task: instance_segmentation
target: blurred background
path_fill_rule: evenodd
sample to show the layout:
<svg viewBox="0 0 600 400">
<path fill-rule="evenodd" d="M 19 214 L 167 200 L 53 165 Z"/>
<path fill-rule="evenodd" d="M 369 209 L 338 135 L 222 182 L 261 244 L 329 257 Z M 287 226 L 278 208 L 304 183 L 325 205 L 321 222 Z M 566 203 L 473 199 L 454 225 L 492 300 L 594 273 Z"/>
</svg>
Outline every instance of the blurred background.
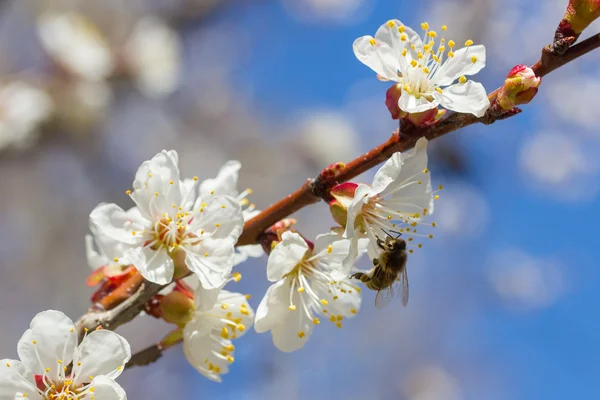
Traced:
<svg viewBox="0 0 600 400">
<path fill-rule="evenodd" d="M 351 44 L 356 37 L 374 33 L 383 22 L 395 17 L 412 26 L 424 21 L 438 27 L 447 23 L 449 36 L 459 43 L 469 38 L 488 47 L 488 67 L 474 79 L 491 91 L 500 85 L 511 66 L 536 62 L 543 46 L 550 42 L 568 0 L 419 0 L 4 0 L 0 2 L 0 274 L 0 356 L 16 358 L 16 343 L 36 312 L 57 308 L 75 319 L 87 310 L 92 289 L 83 284 L 89 273 L 83 248 L 88 215 L 99 201 L 131 206 L 126 194 L 139 164 L 164 148 L 178 150 L 183 176 L 213 177 L 223 162 L 233 158 L 242 161 L 240 189 L 253 187 L 252 201 L 261 209 L 285 195 L 333 161 L 347 161 L 385 140 L 397 126 L 383 104 L 387 85 L 353 57 Z M 373 307 L 374 293 L 365 293 L 359 317 L 346 322 L 341 330 L 327 324 L 320 326 L 303 350 L 290 354 L 277 352 L 269 334 L 250 333 L 236 344 L 236 361 L 222 384 L 210 382 L 188 365 L 179 347 L 169 351 L 159 363 L 127 371 L 120 379 L 130 399 L 201 398 L 228 399 L 392 399 L 425 400 L 589 398 L 600 391 L 600 321 L 592 311 L 600 304 L 599 242 L 596 232 L 600 218 L 600 130 L 597 117 L 600 86 L 599 50 L 545 77 L 537 98 L 519 116 L 490 126 L 476 125 L 431 142 L 430 165 L 435 186 L 445 184 L 433 218 L 437 223 L 436 238 L 409 258 L 411 300 L 405 310 L 398 301 L 379 311 Z M 160 339 L 170 327 L 145 316 L 119 329 L 137 351 Z M 256 308 L 267 287 L 264 257 L 239 266 L 245 279 L 228 289 L 252 294 L 251 305 Z M 325 231 L 333 224 L 323 203 L 300 211 L 298 228 L 310 237 Z M 581 38 L 599 31 L 595 24 Z M 373 172 L 361 178 L 369 183 Z"/>
</svg>

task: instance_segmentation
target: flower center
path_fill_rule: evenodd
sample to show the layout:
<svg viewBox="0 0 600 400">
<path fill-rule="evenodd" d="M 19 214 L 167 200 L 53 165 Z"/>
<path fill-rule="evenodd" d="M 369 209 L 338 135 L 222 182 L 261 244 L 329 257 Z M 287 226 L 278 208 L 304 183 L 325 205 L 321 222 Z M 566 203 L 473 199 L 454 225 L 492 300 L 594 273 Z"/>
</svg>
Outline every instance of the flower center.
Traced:
<svg viewBox="0 0 600 400">
<path fill-rule="evenodd" d="M 194 233 L 188 230 L 188 226 L 192 222 L 193 218 L 189 211 L 182 211 L 182 207 L 172 206 L 178 211 L 172 216 L 168 213 L 164 213 L 161 218 L 157 220 L 154 224 L 148 231 L 150 238 L 145 244 L 154 250 L 158 250 L 164 248 L 171 251 L 181 245 L 190 245 L 197 241 L 198 236 Z M 137 234 L 135 231 L 131 234 Z"/>
<path fill-rule="evenodd" d="M 44 375 L 36 375 L 35 377 L 37 388 L 43 393 L 44 399 L 51 400 L 58 400 L 77 399 L 87 394 L 92 394 L 91 398 L 93 399 L 94 388 L 87 388 L 82 384 L 75 384 L 72 380 L 68 379 L 63 380 L 59 379 L 54 381 L 50 380 Z"/>
</svg>

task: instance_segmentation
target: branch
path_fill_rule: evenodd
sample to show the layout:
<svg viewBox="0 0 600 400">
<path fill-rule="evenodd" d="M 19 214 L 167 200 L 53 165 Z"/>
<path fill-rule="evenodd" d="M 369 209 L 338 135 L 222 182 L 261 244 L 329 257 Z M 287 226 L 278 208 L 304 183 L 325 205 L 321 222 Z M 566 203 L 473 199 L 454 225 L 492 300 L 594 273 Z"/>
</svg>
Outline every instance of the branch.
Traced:
<svg viewBox="0 0 600 400">
<path fill-rule="evenodd" d="M 159 343 L 154 345 L 150 346 L 143 350 L 133 354 L 129 362 L 126 364 L 125 369 L 129 369 L 135 366 L 145 366 L 155 362 L 162 357 L 163 348 Z"/>
<path fill-rule="evenodd" d="M 469 114 L 450 113 L 434 125 L 423 127 L 401 124 L 401 134 L 398 130 L 384 143 L 350 162 L 333 178 L 319 177 L 307 180 L 299 189 L 267 208 L 258 215 L 245 223 L 244 230 L 238 241 L 237 246 L 257 243 L 260 235 L 273 224 L 307 206 L 330 198 L 330 189 L 338 183 L 347 181 L 385 161 L 396 152 L 402 152 L 412 148 L 420 136 L 431 140 L 475 123 L 491 124 L 498 120 L 511 117 L 521 112 L 519 109 L 500 111 L 494 105 L 499 88 L 488 96 L 492 106 L 481 119 Z M 144 308 L 146 302 L 156 295 L 164 287 L 146 281 L 137 273 L 103 300 L 96 307 L 80 318 L 76 325 L 81 335 L 85 328 L 92 330 L 99 326 L 110 329 L 114 329 L 136 317 Z M 542 77 L 570 62 L 600 47 L 600 33 L 591 37 L 568 49 L 563 56 L 554 55 L 548 45 L 543 49 L 541 58 L 532 68 L 538 77 Z M 156 344 L 144 350 L 131 361 L 131 365 L 146 365 L 139 360 L 150 360 L 154 354 L 159 359 L 161 350 Z"/>
</svg>

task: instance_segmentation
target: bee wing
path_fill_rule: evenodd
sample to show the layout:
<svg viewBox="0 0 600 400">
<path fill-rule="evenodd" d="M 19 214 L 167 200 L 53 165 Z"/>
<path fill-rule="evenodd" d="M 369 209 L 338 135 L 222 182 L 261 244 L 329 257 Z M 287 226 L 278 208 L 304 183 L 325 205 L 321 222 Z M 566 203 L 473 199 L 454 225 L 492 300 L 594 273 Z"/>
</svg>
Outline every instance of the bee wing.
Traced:
<svg viewBox="0 0 600 400">
<path fill-rule="evenodd" d="M 403 268 L 402 272 L 400 274 L 400 286 L 402 303 L 404 307 L 406 307 L 409 299 L 409 286 L 407 273 L 407 269 Z"/>
<path fill-rule="evenodd" d="M 393 286 L 389 286 L 389 287 L 378 291 L 375 300 L 375 304 L 377 308 L 382 308 L 388 305 L 394 297 L 394 293 Z"/>
</svg>

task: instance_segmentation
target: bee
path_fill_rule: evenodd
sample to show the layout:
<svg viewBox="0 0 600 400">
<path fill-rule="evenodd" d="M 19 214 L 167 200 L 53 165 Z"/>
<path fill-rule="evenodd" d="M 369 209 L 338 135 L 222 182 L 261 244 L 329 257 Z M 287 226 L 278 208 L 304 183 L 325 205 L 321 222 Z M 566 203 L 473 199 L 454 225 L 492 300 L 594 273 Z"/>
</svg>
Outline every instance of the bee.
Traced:
<svg viewBox="0 0 600 400">
<path fill-rule="evenodd" d="M 368 273 L 358 272 L 350 277 L 360 279 L 369 289 L 377 291 L 375 303 L 378 308 L 385 307 L 394 296 L 394 283 L 399 282 L 400 295 L 403 306 L 407 305 L 409 297 L 409 289 L 407 271 L 406 267 L 407 259 L 406 241 L 398 237 L 394 238 L 386 232 L 387 236 L 384 241 L 377 236 L 377 245 L 383 250 L 378 257 L 373 259 L 373 267 Z"/>
</svg>

